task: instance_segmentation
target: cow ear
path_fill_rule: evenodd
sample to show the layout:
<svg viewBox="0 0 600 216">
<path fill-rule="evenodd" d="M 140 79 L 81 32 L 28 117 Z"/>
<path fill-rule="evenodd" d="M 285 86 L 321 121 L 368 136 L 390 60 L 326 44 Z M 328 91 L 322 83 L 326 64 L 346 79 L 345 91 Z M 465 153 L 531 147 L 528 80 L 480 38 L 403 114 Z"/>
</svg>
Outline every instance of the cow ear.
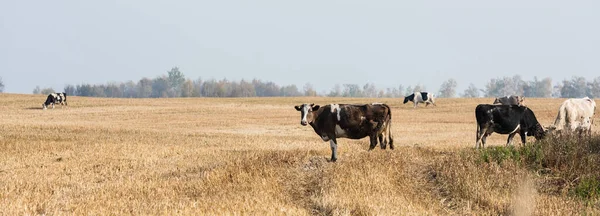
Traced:
<svg viewBox="0 0 600 216">
<path fill-rule="evenodd" d="M 296 107 L 295 105 L 295 109 L 298 111 L 302 110 L 301 109 L 301 107 L 297 105 Z"/>
<path fill-rule="evenodd" d="M 316 111 L 321 107 L 318 105 L 316 105 L 312 107 L 312 111 Z"/>
</svg>

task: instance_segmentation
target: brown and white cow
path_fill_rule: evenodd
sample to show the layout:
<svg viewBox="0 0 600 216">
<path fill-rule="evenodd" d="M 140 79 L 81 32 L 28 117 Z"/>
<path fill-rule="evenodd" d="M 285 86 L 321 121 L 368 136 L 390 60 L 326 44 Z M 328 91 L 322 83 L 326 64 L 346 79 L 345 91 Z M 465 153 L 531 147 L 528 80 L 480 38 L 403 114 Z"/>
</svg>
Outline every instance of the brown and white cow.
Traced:
<svg viewBox="0 0 600 216">
<path fill-rule="evenodd" d="M 310 125 L 323 141 L 329 141 L 332 153 L 331 160 L 334 163 L 337 159 L 337 138 L 361 139 L 365 137 L 370 137 L 370 150 L 375 148 L 379 139 L 381 148 L 384 149 L 389 142 L 390 149 L 394 149 L 391 131 L 391 110 L 388 105 L 379 103 L 356 105 L 344 104 L 333 104 L 321 106 L 312 104 L 304 104 L 295 106 L 296 110 L 301 112 L 301 125 L 305 126 Z"/>
</svg>

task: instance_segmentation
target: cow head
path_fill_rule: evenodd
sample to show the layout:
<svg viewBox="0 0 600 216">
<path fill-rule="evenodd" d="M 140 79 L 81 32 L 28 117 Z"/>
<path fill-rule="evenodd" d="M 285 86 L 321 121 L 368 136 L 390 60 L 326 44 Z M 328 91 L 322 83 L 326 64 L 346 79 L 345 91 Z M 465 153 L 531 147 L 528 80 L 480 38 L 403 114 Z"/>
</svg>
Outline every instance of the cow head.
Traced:
<svg viewBox="0 0 600 216">
<path fill-rule="evenodd" d="M 403 103 L 404 104 L 405 104 L 410 101 L 413 101 L 415 96 L 415 94 L 411 94 L 411 95 L 405 97 Z"/>
<path fill-rule="evenodd" d="M 534 132 L 533 130 L 533 134 L 536 140 L 540 140 L 544 138 L 546 136 L 547 130 L 546 130 L 538 123 L 536 126 Z"/>
<path fill-rule="evenodd" d="M 295 108 L 296 110 L 301 112 L 301 125 L 305 126 L 313 122 L 315 117 L 314 116 L 314 112 L 318 110 L 321 107 L 318 105 L 314 105 L 314 103 L 310 104 L 304 104 L 295 106 Z"/>
</svg>

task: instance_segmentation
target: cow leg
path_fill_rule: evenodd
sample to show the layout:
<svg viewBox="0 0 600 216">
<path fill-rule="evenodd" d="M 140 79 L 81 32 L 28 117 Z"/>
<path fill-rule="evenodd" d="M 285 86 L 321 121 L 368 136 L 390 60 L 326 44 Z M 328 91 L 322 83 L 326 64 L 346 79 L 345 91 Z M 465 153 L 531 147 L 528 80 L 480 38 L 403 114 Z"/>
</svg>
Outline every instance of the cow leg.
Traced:
<svg viewBox="0 0 600 216">
<path fill-rule="evenodd" d="M 373 150 L 376 147 L 377 143 L 377 135 L 375 134 L 376 135 L 372 135 L 368 136 L 370 137 L 370 146 L 369 151 Z"/>
<path fill-rule="evenodd" d="M 486 140 L 486 139 L 488 135 L 487 133 L 484 133 L 481 139 L 481 147 L 484 148 L 485 148 Z"/>
<path fill-rule="evenodd" d="M 516 134 L 517 133 L 513 133 L 509 134 L 507 141 L 506 147 L 507 146 L 509 146 L 511 144 L 512 140 Z"/>
<path fill-rule="evenodd" d="M 478 124 L 477 128 L 476 137 L 476 142 L 475 147 L 476 149 L 480 147 L 480 139 L 481 141 L 485 133 L 485 130 L 481 130 L 481 128 Z"/>
<path fill-rule="evenodd" d="M 519 134 L 521 138 L 522 145 L 525 145 L 526 141 L 527 133 L 525 132 L 520 132 Z"/>
<path fill-rule="evenodd" d="M 418 103 L 419 102 L 414 101 L 416 102 L 413 102 L 414 104 L 413 108 L 416 108 Z"/>
<path fill-rule="evenodd" d="M 381 133 L 383 134 L 379 134 L 378 136 L 381 149 L 386 149 L 387 146 L 387 142 L 385 138 L 385 133 Z"/>
<path fill-rule="evenodd" d="M 332 153 L 331 156 L 331 162 L 336 162 L 337 158 L 336 156 L 337 152 L 337 143 L 335 137 L 330 139 L 330 145 Z"/>
</svg>

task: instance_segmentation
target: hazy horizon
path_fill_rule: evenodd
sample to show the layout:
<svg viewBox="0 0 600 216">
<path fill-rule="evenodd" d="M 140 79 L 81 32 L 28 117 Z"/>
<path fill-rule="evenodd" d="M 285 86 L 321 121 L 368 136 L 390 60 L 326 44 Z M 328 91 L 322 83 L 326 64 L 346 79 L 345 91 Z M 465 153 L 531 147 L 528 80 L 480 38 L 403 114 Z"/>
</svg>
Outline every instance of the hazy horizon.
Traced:
<svg viewBox="0 0 600 216">
<path fill-rule="evenodd" d="M 252 2 L 240 1 L 185 1 L 155 2 L 140 1 L 96 2 L 60 1 L 0 1 L 0 75 L 5 85 L 5 93 L 31 93 L 36 85 L 62 90 L 65 84 L 102 84 L 112 81 L 119 82 L 163 75 L 173 67 L 178 67 L 189 78 L 245 80 L 258 79 L 272 81 L 280 85 L 296 84 L 300 89 L 306 83 L 312 83 L 318 92 L 329 91 L 336 84 L 357 84 L 374 83 L 378 88 L 423 85 L 429 90 L 436 93 L 442 82 L 450 78 L 457 79 L 459 94 L 472 82 L 481 89 L 491 78 L 520 75 L 525 79 L 551 77 L 554 83 L 576 76 L 584 77 L 589 80 L 600 75 L 600 29 L 595 27 L 600 19 L 600 1 L 510 1 L 494 2 L 470 1 L 424 1 L 412 2 L 384 1 L 313 1 L 289 2 L 261 0 Z"/>
</svg>

